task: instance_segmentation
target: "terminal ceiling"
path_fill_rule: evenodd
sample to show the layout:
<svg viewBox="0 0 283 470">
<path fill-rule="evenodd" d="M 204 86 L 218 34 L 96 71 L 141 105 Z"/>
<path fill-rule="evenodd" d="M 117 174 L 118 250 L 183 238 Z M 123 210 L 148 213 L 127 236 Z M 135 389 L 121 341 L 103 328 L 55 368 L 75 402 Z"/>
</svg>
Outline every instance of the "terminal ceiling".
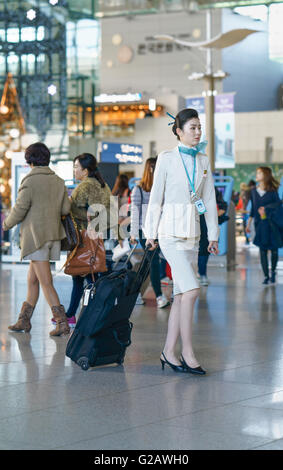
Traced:
<svg viewBox="0 0 283 470">
<path fill-rule="evenodd" d="M 264 4 L 277 3 L 281 3 L 282 0 L 202 0 L 79 0 L 69 0 L 68 3 L 69 9 L 72 16 L 79 16 L 87 13 L 97 17 L 151 13 L 164 12 L 171 12 L 185 10 L 192 12 L 198 9 L 231 7 Z"/>
<path fill-rule="evenodd" d="M 100 18 L 112 16 L 126 16 L 140 14 L 147 14 L 161 12 L 174 12 L 186 10 L 191 13 L 198 9 L 231 7 L 263 4 L 282 3 L 282 0 L 186 0 L 78 0 L 2 0 L 0 3 L 0 12 L 4 10 L 18 10 L 20 7 L 24 12 L 29 8 L 37 8 L 43 10 L 51 9 L 66 20 L 72 19 L 74 20 L 84 18 Z"/>
</svg>

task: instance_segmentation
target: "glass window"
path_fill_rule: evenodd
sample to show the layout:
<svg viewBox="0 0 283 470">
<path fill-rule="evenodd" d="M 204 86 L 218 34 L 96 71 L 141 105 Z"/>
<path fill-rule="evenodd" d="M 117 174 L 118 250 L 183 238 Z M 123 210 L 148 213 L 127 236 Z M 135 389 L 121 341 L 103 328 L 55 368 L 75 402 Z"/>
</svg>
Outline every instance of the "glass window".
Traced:
<svg viewBox="0 0 283 470">
<path fill-rule="evenodd" d="M 67 22 L 67 47 L 68 69 L 69 73 L 89 72 L 98 66 L 100 55 L 100 27 L 98 21 L 94 20 L 80 20 L 75 24 L 71 22 Z"/>
<path fill-rule="evenodd" d="M 26 28 L 22 28 L 21 33 L 21 41 L 34 41 L 36 38 L 36 29 L 33 27 L 24 27 Z"/>
<path fill-rule="evenodd" d="M 14 43 L 19 42 L 19 29 L 17 28 L 8 28 L 7 31 L 7 42 L 9 42 Z"/>
<path fill-rule="evenodd" d="M 45 30 L 44 26 L 39 26 L 37 30 L 37 40 L 40 41 L 44 39 L 45 35 Z"/>
<path fill-rule="evenodd" d="M 21 30 L 21 41 L 40 41 L 44 39 L 45 35 L 45 30 L 44 26 L 40 26 L 36 29 L 35 27 L 23 27 Z M 7 31 L 7 42 L 12 43 L 16 43 L 20 41 L 20 39 L 19 28 L 8 28 Z M 5 30 L 1 28 L 0 33 L 0 41 L 5 41 Z"/>
<path fill-rule="evenodd" d="M 282 23 L 283 11 L 283 4 L 272 4 L 269 8 L 269 58 L 274 61 L 283 62 L 283 47 L 282 43 L 283 37 Z"/>
<path fill-rule="evenodd" d="M 268 17 L 268 9 L 266 5 L 257 5 L 253 6 L 246 6 L 233 8 L 235 12 L 241 15 L 248 16 L 254 19 L 259 20 L 266 22 Z"/>
<path fill-rule="evenodd" d="M 12 53 L 8 55 L 8 60 L 7 58 L 8 66 L 8 71 L 15 75 L 19 72 L 18 71 L 19 58 L 16 54 Z"/>
<path fill-rule="evenodd" d="M 5 59 L 4 55 L 0 55 L 0 75 L 5 75 L 6 70 L 5 69 Z"/>
<path fill-rule="evenodd" d="M 21 56 L 22 66 L 22 74 L 25 75 L 32 74 L 34 73 L 35 57 L 33 54 L 25 54 Z"/>
<path fill-rule="evenodd" d="M 43 63 L 45 60 L 45 55 L 43 54 L 39 54 L 37 57 L 37 62 Z"/>
</svg>

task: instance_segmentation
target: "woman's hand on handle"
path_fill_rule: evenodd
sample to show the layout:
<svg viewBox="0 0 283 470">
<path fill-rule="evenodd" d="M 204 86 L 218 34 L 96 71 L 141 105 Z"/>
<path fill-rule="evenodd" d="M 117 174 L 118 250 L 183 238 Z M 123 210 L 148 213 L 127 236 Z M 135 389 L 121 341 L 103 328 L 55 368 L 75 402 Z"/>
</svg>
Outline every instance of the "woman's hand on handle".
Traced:
<svg viewBox="0 0 283 470">
<path fill-rule="evenodd" d="M 147 239 L 146 242 L 146 246 L 148 246 L 148 245 L 152 247 L 148 249 L 151 251 L 153 250 L 156 249 L 158 244 L 156 243 L 154 239 Z"/>
<path fill-rule="evenodd" d="M 219 255 L 218 241 L 211 241 L 210 243 L 209 241 L 208 251 L 209 253 L 217 255 L 218 253 Z"/>
</svg>

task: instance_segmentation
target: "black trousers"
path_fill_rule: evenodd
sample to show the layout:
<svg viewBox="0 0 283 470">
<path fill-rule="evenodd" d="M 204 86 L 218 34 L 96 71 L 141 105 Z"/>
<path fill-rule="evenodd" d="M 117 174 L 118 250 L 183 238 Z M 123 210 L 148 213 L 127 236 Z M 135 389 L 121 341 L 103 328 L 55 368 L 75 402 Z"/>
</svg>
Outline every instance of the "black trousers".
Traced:
<svg viewBox="0 0 283 470">
<path fill-rule="evenodd" d="M 263 271 L 265 277 L 269 277 L 268 255 L 268 250 L 266 250 L 260 249 L 260 258 Z M 276 250 L 271 250 L 271 270 L 275 272 L 276 268 L 278 260 L 278 249 L 274 249 Z"/>
</svg>

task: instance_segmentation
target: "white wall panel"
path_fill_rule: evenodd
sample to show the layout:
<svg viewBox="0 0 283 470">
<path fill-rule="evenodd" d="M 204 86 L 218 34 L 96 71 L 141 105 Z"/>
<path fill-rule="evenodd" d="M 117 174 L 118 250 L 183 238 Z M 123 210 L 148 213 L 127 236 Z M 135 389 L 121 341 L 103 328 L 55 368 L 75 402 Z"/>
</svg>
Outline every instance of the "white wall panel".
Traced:
<svg viewBox="0 0 283 470">
<path fill-rule="evenodd" d="M 206 39 L 206 20 L 205 11 L 193 14 L 184 13 L 158 14 L 137 16 L 130 20 L 124 17 L 112 18 L 106 18 L 101 21 L 102 39 L 102 51 L 100 77 L 100 86 L 101 92 L 123 92 L 129 89 L 133 91 L 143 91 L 154 94 L 165 88 L 165 93 L 175 92 L 180 95 L 197 94 L 203 90 L 202 82 L 190 82 L 187 77 L 193 72 L 201 72 L 205 70 L 205 63 L 206 57 L 205 53 L 198 50 L 176 50 L 174 45 L 174 52 L 166 52 L 158 53 L 147 50 L 144 55 L 138 54 L 139 44 L 154 43 L 145 39 L 156 34 L 190 34 L 191 36 L 183 39 L 200 41 Z M 133 60 L 127 64 L 121 64 L 117 57 L 118 50 L 122 45 L 126 45 L 132 48 L 134 53 Z M 221 11 L 213 11 L 213 35 L 221 32 Z M 214 70 L 221 69 L 221 52 L 214 52 Z M 114 34 L 120 34 L 123 38 L 121 46 L 114 46 L 111 39 Z M 192 35 L 197 28 L 202 32 L 200 38 L 194 39 Z M 110 59 L 113 63 L 113 68 L 108 68 L 107 63 Z M 184 70 L 184 64 L 189 64 L 189 70 Z M 168 44 L 164 41 L 164 48 Z"/>
</svg>

